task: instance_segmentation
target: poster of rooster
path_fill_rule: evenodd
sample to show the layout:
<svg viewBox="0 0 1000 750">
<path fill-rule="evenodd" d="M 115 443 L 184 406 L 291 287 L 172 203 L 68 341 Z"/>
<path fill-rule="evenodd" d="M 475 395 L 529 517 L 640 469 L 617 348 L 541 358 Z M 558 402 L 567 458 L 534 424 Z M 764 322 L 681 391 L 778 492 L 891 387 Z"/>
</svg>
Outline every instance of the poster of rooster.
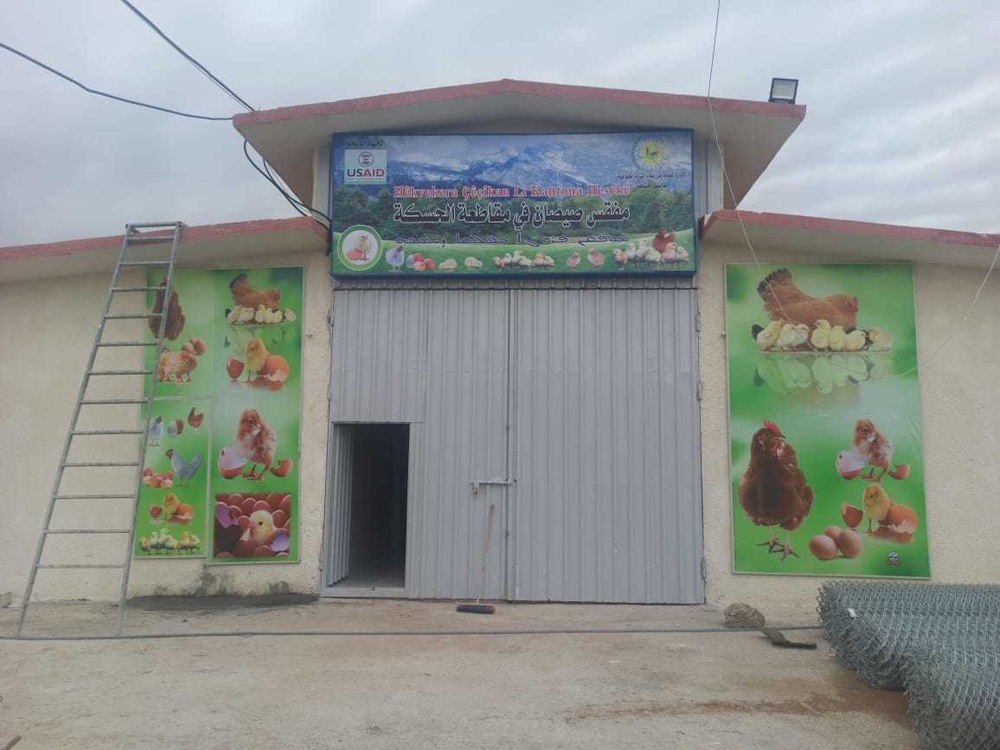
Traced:
<svg viewBox="0 0 1000 750">
<path fill-rule="evenodd" d="M 726 329 L 728 352 L 730 455 L 734 571 L 738 573 L 844 576 L 926 577 L 930 575 L 924 491 L 922 431 L 912 267 L 891 264 L 782 265 L 731 264 L 726 267 Z"/>
<path fill-rule="evenodd" d="M 170 296 L 159 290 L 150 293 L 148 303 L 151 316 L 167 308 L 167 345 L 163 354 L 150 353 L 148 361 L 156 380 L 156 396 L 150 423 L 136 528 L 135 556 L 147 558 L 206 556 L 215 563 L 295 562 L 298 557 L 297 512 L 301 366 L 301 321 L 304 276 L 301 268 L 178 270 Z M 150 338 L 159 320 L 150 318 Z M 160 284 L 151 274 L 149 286 Z"/>
</svg>

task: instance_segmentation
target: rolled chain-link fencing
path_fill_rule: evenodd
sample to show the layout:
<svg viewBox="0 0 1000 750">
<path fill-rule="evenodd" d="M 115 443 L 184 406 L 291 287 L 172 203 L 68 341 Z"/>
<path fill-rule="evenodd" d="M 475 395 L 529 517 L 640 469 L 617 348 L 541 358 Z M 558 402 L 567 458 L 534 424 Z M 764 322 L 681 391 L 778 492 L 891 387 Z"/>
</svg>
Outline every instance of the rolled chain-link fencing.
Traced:
<svg viewBox="0 0 1000 750">
<path fill-rule="evenodd" d="M 840 581 L 823 584 L 819 597 L 819 615 L 838 660 L 867 684 L 878 689 L 905 689 L 909 712 L 923 745 L 928 748 L 1000 749 L 1000 586 L 916 584 Z"/>
</svg>

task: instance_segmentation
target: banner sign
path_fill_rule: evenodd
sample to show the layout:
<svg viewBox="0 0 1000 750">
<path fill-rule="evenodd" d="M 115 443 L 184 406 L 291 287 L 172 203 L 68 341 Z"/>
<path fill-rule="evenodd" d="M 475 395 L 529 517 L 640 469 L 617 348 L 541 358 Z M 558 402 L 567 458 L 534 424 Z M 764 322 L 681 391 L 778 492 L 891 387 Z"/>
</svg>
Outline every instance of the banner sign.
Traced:
<svg viewBox="0 0 1000 750">
<path fill-rule="evenodd" d="M 157 381 L 136 521 L 134 556 L 144 558 L 208 557 L 212 562 L 293 562 L 298 560 L 298 482 L 303 276 L 302 268 L 175 271 L 170 299 L 162 291 L 148 292 L 149 321 L 146 336 L 153 342 L 163 304 L 167 304 L 166 347 L 158 358 L 152 350 L 146 360 Z M 160 274 L 148 273 L 147 283 L 152 288 L 166 282 Z"/>
<path fill-rule="evenodd" d="M 870 264 L 767 266 L 749 264 L 726 267 L 726 310 L 734 570 L 738 573 L 929 578 L 928 540 L 924 494 L 921 417 L 912 268 L 906 265 Z"/>
<path fill-rule="evenodd" d="M 662 130 L 630 133 L 513 135 L 395 135 L 339 134 L 333 137 L 331 167 L 331 274 L 337 277 L 427 275 L 438 276 L 694 274 L 696 266 L 691 130 Z"/>
</svg>

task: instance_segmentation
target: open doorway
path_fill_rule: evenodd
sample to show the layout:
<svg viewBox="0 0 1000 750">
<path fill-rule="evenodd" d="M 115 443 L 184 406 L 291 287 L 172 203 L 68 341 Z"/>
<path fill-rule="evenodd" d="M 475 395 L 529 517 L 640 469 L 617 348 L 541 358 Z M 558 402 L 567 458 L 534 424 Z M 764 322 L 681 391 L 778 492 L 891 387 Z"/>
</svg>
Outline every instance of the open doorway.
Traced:
<svg viewBox="0 0 1000 750">
<path fill-rule="evenodd" d="M 335 426 L 341 459 L 337 470 L 342 474 L 338 489 L 340 496 L 333 499 L 346 513 L 335 514 L 341 528 L 329 530 L 340 540 L 339 558 L 345 563 L 327 580 L 331 595 L 371 595 L 379 592 L 400 596 L 404 588 L 409 440 L 409 426 L 404 424 L 351 424 Z"/>
</svg>

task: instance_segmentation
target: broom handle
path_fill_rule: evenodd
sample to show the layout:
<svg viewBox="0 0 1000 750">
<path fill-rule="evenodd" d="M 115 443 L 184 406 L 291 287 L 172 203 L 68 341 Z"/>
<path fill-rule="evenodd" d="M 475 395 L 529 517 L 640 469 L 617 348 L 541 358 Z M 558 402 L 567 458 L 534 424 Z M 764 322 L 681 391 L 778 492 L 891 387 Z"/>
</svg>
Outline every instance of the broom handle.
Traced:
<svg viewBox="0 0 1000 750">
<path fill-rule="evenodd" d="M 495 510 L 495 504 L 491 502 L 488 512 L 488 518 L 484 538 L 484 549 L 482 563 L 480 568 L 478 594 L 476 602 L 478 604 L 485 592 L 485 576 L 491 536 Z"/>
</svg>

